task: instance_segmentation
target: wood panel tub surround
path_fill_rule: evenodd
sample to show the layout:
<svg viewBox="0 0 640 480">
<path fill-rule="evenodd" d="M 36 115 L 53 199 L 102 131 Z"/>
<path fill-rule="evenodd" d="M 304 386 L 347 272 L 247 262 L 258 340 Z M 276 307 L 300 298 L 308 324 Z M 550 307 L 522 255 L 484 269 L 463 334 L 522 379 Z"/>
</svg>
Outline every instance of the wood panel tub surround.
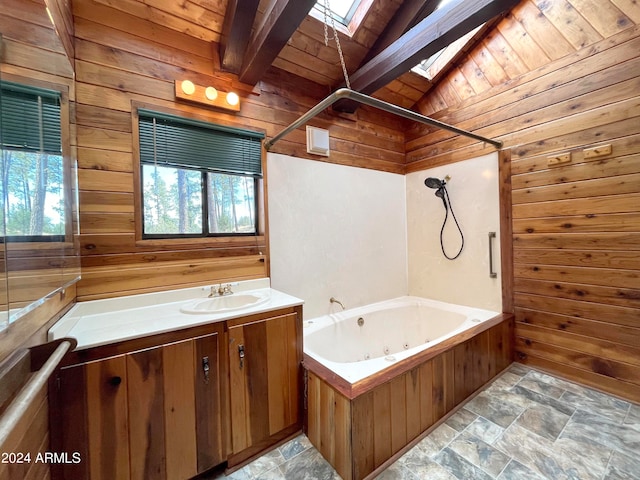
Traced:
<svg viewBox="0 0 640 480">
<path fill-rule="evenodd" d="M 305 429 L 310 441 L 345 480 L 359 480 L 373 477 L 422 438 L 431 427 L 451 412 L 454 408 L 506 368 L 512 361 L 513 315 L 502 314 L 486 322 L 381 372 L 354 384 L 348 383 L 308 356 L 304 360 L 307 377 L 307 422 Z"/>
</svg>

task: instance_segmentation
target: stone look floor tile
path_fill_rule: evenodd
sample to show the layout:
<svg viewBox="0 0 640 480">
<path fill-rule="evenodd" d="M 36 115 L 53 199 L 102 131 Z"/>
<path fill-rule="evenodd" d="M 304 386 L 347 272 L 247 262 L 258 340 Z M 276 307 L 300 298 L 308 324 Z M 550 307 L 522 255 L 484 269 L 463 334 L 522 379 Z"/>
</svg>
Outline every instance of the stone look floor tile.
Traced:
<svg viewBox="0 0 640 480">
<path fill-rule="evenodd" d="M 535 380 L 549 384 L 566 391 L 572 391 L 579 394 L 583 391 L 583 387 L 577 384 L 568 381 L 545 373 L 537 370 L 531 369 L 525 378 L 535 379 Z"/>
<path fill-rule="evenodd" d="M 481 392 L 466 404 L 465 408 L 479 415 L 484 417 L 503 428 L 509 426 L 524 410 L 523 406 L 511 403 L 508 399 L 501 395 L 494 394 L 491 392 Z"/>
<path fill-rule="evenodd" d="M 455 480 L 456 478 L 440 465 L 429 458 L 425 456 L 424 452 L 417 448 L 413 448 L 399 459 L 397 463 L 401 464 L 403 466 L 419 479 L 442 480 Z"/>
<path fill-rule="evenodd" d="M 255 479 L 266 480 L 286 480 L 286 478 L 279 468 L 277 467 L 273 469 L 259 474 L 254 477 Z"/>
<path fill-rule="evenodd" d="M 507 429 L 502 437 L 496 442 L 495 446 L 511 456 L 541 476 L 551 479 L 563 479 L 600 480 L 605 471 L 606 463 L 609 453 L 605 451 L 604 456 L 598 451 L 590 451 L 583 446 L 565 445 L 560 441 L 553 442 L 529 432 L 515 423 Z"/>
<path fill-rule="evenodd" d="M 280 471 L 283 473 L 286 480 L 335 480 L 340 478 L 333 468 L 329 464 L 320 454 L 316 449 L 309 449 L 294 457 L 289 461 L 280 466 Z"/>
<path fill-rule="evenodd" d="M 544 480 L 543 478 L 532 471 L 527 467 L 523 465 L 519 462 L 512 459 L 502 472 L 497 478 L 499 480 Z"/>
<path fill-rule="evenodd" d="M 573 478 L 565 473 L 554 457 L 552 442 L 531 433 L 517 424 L 513 424 L 507 428 L 501 437 L 493 444 L 502 451 L 544 478 L 561 480 Z"/>
<path fill-rule="evenodd" d="M 631 424 L 640 425 L 640 405 L 632 404 L 631 403 L 629 411 L 623 423 L 627 424 Z"/>
<path fill-rule="evenodd" d="M 458 479 L 488 480 L 492 480 L 493 477 L 452 450 L 447 447 L 437 454 L 433 459 Z"/>
<path fill-rule="evenodd" d="M 477 415 L 469 411 L 464 408 L 461 408 L 453 415 L 446 420 L 445 423 L 447 425 L 459 432 L 463 431 L 467 427 L 479 417 Z"/>
<path fill-rule="evenodd" d="M 583 394 L 578 394 L 574 392 L 565 392 L 560 400 L 574 407 L 574 408 L 597 414 L 610 419 L 618 423 L 622 423 L 626 417 L 631 405 L 630 403 L 602 393 L 597 391 L 585 388 Z"/>
<path fill-rule="evenodd" d="M 513 364 L 486 388 L 376 478 L 379 480 L 564 480 L 640 480 L 640 406 L 632 404 L 519 364 Z M 301 435 L 228 476 L 218 472 L 203 476 L 199 480 L 340 480 L 339 476 L 310 443 L 306 436 Z"/>
<path fill-rule="evenodd" d="M 637 456 L 633 458 L 614 451 L 612 452 L 604 479 L 631 479 L 635 480 L 640 479 L 640 460 Z"/>
<path fill-rule="evenodd" d="M 609 419 L 590 412 L 577 411 L 572 417 L 570 421 L 561 435 L 562 438 L 568 438 L 572 439 L 581 438 L 588 438 L 602 445 L 634 458 L 637 458 L 640 451 L 640 425 L 630 424 L 619 424 Z"/>
<path fill-rule="evenodd" d="M 567 391 L 549 383 L 540 380 L 536 378 L 526 377 L 520 381 L 518 385 L 529 390 L 545 395 L 552 398 L 559 399 Z"/>
<path fill-rule="evenodd" d="M 416 445 L 427 457 L 433 457 L 443 449 L 459 433 L 445 423 L 435 429 L 426 437 Z"/>
<path fill-rule="evenodd" d="M 466 431 L 480 439 L 489 444 L 493 444 L 498 437 L 503 433 L 504 429 L 486 418 L 479 416 L 476 420 L 467 427 Z"/>
<path fill-rule="evenodd" d="M 398 462 L 396 462 L 388 468 L 381 474 L 376 477 L 376 480 L 418 480 L 422 477 L 417 477 L 414 472 L 413 472 L 405 466 Z"/>
<path fill-rule="evenodd" d="M 278 449 L 269 452 L 243 467 L 241 470 L 246 472 L 249 478 L 257 478 L 263 473 L 274 469 L 285 462 L 285 460 Z"/>
<path fill-rule="evenodd" d="M 476 466 L 495 477 L 502 471 L 509 461 L 510 457 L 466 431 L 457 437 L 450 443 L 448 448 L 452 450 Z"/>
<path fill-rule="evenodd" d="M 283 445 L 278 449 L 285 460 L 286 461 L 307 449 L 312 447 L 312 446 L 307 437 L 303 435 L 301 435 Z"/>
<path fill-rule="evenodd" d="M 513 394 L 526 398 L 529 402 L 529 406 L 533 406 L 535 404 L 544 405 L 553 408 L 559 412 L 569 416 L 572 415 L 575 410 L 574 408 L 561 401 L 527 389 L 520 386 L 517 386 L 512 389 Z"/>
<path fill-rule="evenodd" d="M 515 421 L 520 425 L 526 429 L 536 434 L 549 440 L 556 440 L 569 420 L 570 416 L 559 412 L 555 409 L 545 405 L 533 405 L 523 412 L 521 416 Z"/>
<path fill-rule="evenodd" d="M 488 386 L 487 390 L 494 389 L 510 389 L 521 381 L 523 377 L 514 373 L 509 371 L 505 371 L 498 377 Z"/>
<path fill-rule="evenodd" d="M 507 371 L 509 372 L 523 377 L 528 374 L 531 370 L 531 369 L 519 363 L 513 363 L 508 367 Z"/>
<path fill-rule="evenodd" d="M 604 474 L 610 457 L 611 457 L 612 450 L 588 438 L 570 438 L 566 436 L 557 439 L 553 444 L 557 456 L 562 455 L 572 463 L 573 467 L 579 471 L 586 470 L 593 473 L 594 478 L 601 478 L 597 476 Z"/>
</svg>

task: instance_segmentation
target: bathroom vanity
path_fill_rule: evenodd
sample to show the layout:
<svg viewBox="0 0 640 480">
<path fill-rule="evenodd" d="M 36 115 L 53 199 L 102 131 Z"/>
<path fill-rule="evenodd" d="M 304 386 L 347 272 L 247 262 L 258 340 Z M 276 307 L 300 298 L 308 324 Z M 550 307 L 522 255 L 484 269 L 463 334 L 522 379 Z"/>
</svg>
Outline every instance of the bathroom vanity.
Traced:
<svg viewBox="0 0 640 480">
<path fill-rule="evenodd" d="M 267 280 L 241 282 L 233 286 L 235 301 L 217 301 L 218 295 L 197 288 L 81 303 L 75 306 L 50 332 L 51 339 L 70 336 L 78 340 L 78 347 L 65 359 L 62 367 L 50 382 L 52 450 L 81 459 L 53 466 L 52 478 L 95 479 L 187 479 L 225 462 L 231 470 L 301 430 L 302 424 L 302 301 L 269 288 Z M 193 313 L 194 303 L 209 302 L 213 310 Z M 254 305 L 244 305 L 252 300 L 249 296 L 257 298 Z"/>
</svg>

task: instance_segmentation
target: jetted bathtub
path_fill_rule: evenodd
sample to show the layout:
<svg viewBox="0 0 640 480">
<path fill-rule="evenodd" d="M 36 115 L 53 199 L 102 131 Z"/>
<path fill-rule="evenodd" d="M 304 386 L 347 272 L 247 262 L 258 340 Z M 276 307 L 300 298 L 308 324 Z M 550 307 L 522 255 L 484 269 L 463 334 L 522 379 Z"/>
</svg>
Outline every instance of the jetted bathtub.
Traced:
<svg viewBox="0 0 640 480">
<path fill-rule="evenodd" d="M 498 315 L 498 312 L 451 304 L 435 300 L 411 296 L 405 296 L 313 319 L 304 323 L 304 353 L 320 363 L 347 381 L 355 383 L 405 359 Z"/>
<path fill-rule="evenodd" d="M 512 360 L 513 315 L 457 305 L 416 297 L 407 296 L 304 321 L 304 366 L 306 373 L 306 433 L 311 442 L 344 480 L 357 480 L 373 478 L 450 414 L 470 396 L 508 366 Z"/>
</svg>

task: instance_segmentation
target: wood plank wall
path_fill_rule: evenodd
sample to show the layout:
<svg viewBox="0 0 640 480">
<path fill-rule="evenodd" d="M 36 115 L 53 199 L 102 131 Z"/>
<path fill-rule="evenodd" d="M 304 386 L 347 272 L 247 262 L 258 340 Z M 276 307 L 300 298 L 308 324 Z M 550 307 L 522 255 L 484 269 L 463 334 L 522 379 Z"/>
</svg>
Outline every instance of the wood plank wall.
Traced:
<svg viewBox="0 0 640 480">
<path fill-rule="evenodd" d="M 192 243 L 140 241 L 136 236 L 136 222 L 140 222 L 140 213 L 135 210 L 135 172 L 137 164 L 132 126 L 132 102 L 194 115 L 216 123 L 266 132 L 271 137 L 329 93 L 325 88 L 275 69 L 255 88 L 240 84 L 235 76 L 220 72 L 216 45 L 150 22 L 140 17 L 125 12 L 121 1 L 108 2 L 116 7 L 92 0 L 73 1 L 75 24 L 76 74 L 82 266 L 83 279 L 78 286 L 78 301 L 189 286 L 197 284 L 261 277 L 268 275 L 268 254 L 265 236 L 230 244 L 210 242 Z M 328 161 L 398 172 L 404 169 L 403 134 L 389 118 L 363 109 L 356 118 L 320 117 L 313 124 L 330 129 L 332 154 Z M 241 111 L 237 114 L 174 102 L 174 79 L 189 78 L 202 85 L 213 85 L 224 91 L 235 89 L 241 96 Z M 274 152 L 318 159 L 306 153 L 304 129 L 298 129 L 272 148 Z"/>
<path fill-rule="evenodd" d="M 640 8 L 633 2 L 601 2 L 596 12 L 593 1 L 571 0 L 569 9 L 561 7 L 568 2 L 558 0 L 541 2 L 523 1 L 459 66 L 452 75 L 421 102 L 422 110 L 438 119 L 503 141 L 512 154 L 511 171 L 517 360 L 635 401 L 640 401 L 640 233 L 640 43 Z M 489 150 L 481 144 L 441 132 L 415 129 L 407 135 L 408 172 L 469 158 Z M 588 159 L 585 149 L 610 144 L 613 153 Z M 471 90 L 460 74 L 468 71 L 485 86 Z M 569 153 L 570 163 L 550 166 L 547 158 Z"/>
</svg>

